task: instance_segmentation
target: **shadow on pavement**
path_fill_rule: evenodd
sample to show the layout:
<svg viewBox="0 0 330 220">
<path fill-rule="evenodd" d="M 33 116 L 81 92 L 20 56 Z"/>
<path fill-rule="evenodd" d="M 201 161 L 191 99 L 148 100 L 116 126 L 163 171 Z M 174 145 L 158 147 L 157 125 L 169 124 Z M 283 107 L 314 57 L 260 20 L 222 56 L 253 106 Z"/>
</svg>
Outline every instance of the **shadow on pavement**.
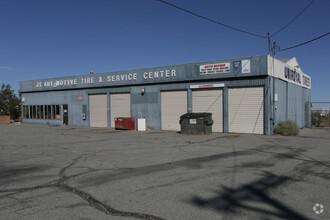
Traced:
<svg viewBox="0 0 330 220">
<path fill-rule="evenodd" d="M 222 190 L 216 195 L 212 198 L 206 199 L 196 196 L 192 197 L 191 202 L 195 205 L 202 208 L 207 208 L 212 209 L 220 213 L 239 213 L 240 210 L 245 210 L 250 211 L 264 215 L 264 217 L 268 218 L 272 216 L 287 219 L 308 219 L 308 218 L 290 208 L 282 202 L 270 197 L 267 192 L 267 191 L 275 188 L 293 179 L 285 176 L 279 176 L 266 172 L 265 171 L 262 178 L 256 181 L 245 184 L 237 188 L 222 187 Z"/>
</svg>

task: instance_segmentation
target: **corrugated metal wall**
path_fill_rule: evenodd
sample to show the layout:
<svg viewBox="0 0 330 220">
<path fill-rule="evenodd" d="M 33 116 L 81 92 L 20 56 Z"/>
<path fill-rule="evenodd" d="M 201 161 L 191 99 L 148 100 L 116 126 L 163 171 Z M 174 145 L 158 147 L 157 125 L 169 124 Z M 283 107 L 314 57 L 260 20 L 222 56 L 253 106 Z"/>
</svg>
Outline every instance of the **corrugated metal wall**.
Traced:
<svg viewBox="0 0 330 220">
<path fill-rule="evenodd" d="M 310 101 L 310 94 L 311 94 L 310 90 L 285 81 L 279 79 L 275 79 L 275 92 L 277 95 L 278 100 L 274 102 L 276 107 L 277 105 L 277 110 L 275 110 L 276 124 L 281 121 L 288 120 L 286 119 L 296 121 L 299 127 L 303 128 L 309 125 L 311 120 L 306 113 L 306 103 Z M 306 123 L 306 119 L 307 121 L 309 123 Z"/>
<path fill-rule="evenodd" d="M 277 122 L 278 124 L 278 122 L 287 120 L 288 116 L 287 105 L 287 82 L 283 81 L 284 80 L 275 79 L 275 92 L 277 95 L 277 101 L 275 101 L 275 106 L 277 106 L 277 110 L 275 110 L 275 118 Z"/>
<path fill-rule="evenodd" d="M 69 108 L 69 126 L 90 126 L 88 115 L 89 115 L 89 106 L 88 95 L 97 94 L 107 94 L 109 103 L 111 94 L 120 93 L 131 93 L 131 116 L 137 118 L 146 118 L 147 128 L 151 129 L 160 130 L 161 128 L 161 91 L 182 90 L 187 91 L 188 97 L 187 95 L 188 111 L 192 109 L 192 91 L 189 86 L 196 83 L 201 84 L 223 83 L 230 88 L 257 86 L 264 86 L 267 78 L 257 78 L 255 79 L 236 80 L 228 81 L 211 81 L 197 82 L 165 84 L 138 86 L 116 87 L 97 89 L 92 89 L 72 90 L 47 92 L 25 93 L 21 94 L 25 97 L 25 101 L 24 105 L 49 104 L 68 104 Z M 54 120 L 48 121 L 50 120 L 25 119 L 22 121 L 26 123 L 47 124 L 46 123 L 60 125 L 62 121 Z M 228 100 L 226 99 L 228 94 L 225 88 L 224 97 L 224 132 L 228 131 L 228 118 L 225 114 L 228 109 Z M 267 135 L 269 132 L 269 108 L 267 104 L 265 107 L 265 129 Z M 110 127 L 111 117 L 111 106 L 108 102 L 108 127 Z M 83 105 L 87 106 L 86 120 L 82 120 L 82 113 Z M 76 96 L 83 96 L 83 101 L 78 101 Z M 146 90 L 144 94 L 141 93 L 142 89 Z M 268 100 L 269 93 L 265 98 Z"/>
<path fill-rule="evenodd" d="M 304 113 L 305 110 L 303 100 L 302 87 L 297 86 L 291 83 L 288 83 L 288 119 L 295 121 L 296 121 L 299 127 L 304 127 L 305 124 Z"/>
<path fill-rule="evenodd" d="M 26 101 L 21 105 L 55 105 L 68 104 L 69 122 L 69 126 L 89 126 L 89 120 L 82 120 L 82 105 L 88 105 L 88 94 L 86 90 L 74 90 L 72 91 L 55 91 L 51 92 L 31 93 L 24 93 L 23 95 Z M 62 125 L 61 120 L 53 120 L 31 119 L 23 119 L 23 123 L 43 124 Z M 77 101 L 77 96 L 83 96 L 83 101 Z M 86 115 L 89 115 L 88 108 L 87 109 Z"/>
<path fill-rule="evenodd" d="M 131 113 L 132 117 L 142 117 L 146 118 L 148 128 L 157 130 L 161 129 L 161 91 L 178 90 L 186 90 L 188 95 L 187 99 L 188 108 L 192 109 L 192 100 L 190 85 L 198 83 L 217 83 L 221 82 L 225 84 L 224 94 L 224 132 L 228 131 L 228 119 L 226 115 L 228 108 L 227 92 L 228 88 L 259 86 L 265 86 L 265 112 L 264 116 L 265 126 L 265 133 L 270 135 L 272 128 L 271 124 L 272 112 L 272 102 L 273 90 L 267 87 L 271 88 L 273 82 L 270 77 L 262 78 L 239 80 L 225 81 L 213 81 L 166 84 L 151 85 L 128 87 L 121 87 L 97 89 L 88 89 L 61 91 L 26 93 L 21 94 L 25 97 L 25 105 L 41 105 L 68 104 L 69 108 L 69 125 L 74 126 L 89 126 L 89 118 L 82 120 L 82 113 L 83 105 L 87 105 L 87 110 L 86 115 L 89 115 L 89 111 L 88 94 L 108 94 L 108 98 L 111 93 L 122 93 L 126 92 L 131 94 Z M 275 89 L 274 93 L 277 93 L 278 100 L 273 103 L 278 108 L 275 110 L 275 124 L 282 120 L 291 119 L 296 121 L 300 127 L 305 127 L 306 123 L 306 102 L 310 100 L 310 90 L 298 86 L 279 79 L 274 79 L 275 83 Z M 61 125 L 61 121 L 57 120 L 52 120 L 24 119 L 23 122 L 28 123 Z M 77 96 L 84 96 L 82 101 L 77 101 Z M 110 125 L 111 116 L 109 111 L 108 121 L 108 125 Z M 145 94 L 140 94 L 143 87 L 145 90 Z"/>
</svg>

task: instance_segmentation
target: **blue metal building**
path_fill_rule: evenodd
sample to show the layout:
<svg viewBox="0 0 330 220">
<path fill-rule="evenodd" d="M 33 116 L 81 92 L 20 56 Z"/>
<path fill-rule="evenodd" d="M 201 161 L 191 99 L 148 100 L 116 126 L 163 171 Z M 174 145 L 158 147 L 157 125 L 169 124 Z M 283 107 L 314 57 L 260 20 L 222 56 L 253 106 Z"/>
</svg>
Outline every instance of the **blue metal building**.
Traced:
<svg viewBox="0 0 330 220">
<path fill-rule="evenodd" d="M 123 117 L 145 118 L 147 128 L 157 130 L 180 130 L 179 119 L 180 115 L 189 112 L 212 112 L 214 121 L 213 132 L 226 132 L 272 134 L 274 127 L 278 122 L 289 119 L 294 120 L 301 128 L 310 126 L 310 116 L 311 78 L 302 72 L 295 57 L 278 59 L 267 55 L 203 62 L 130 70 L 73 76 L 67 77 L 26 81 L 20 82 L 20 91 L 22 98 L 22 123 L 79 126 L 104 127 L 114 127 L 114 117 Z"/>
</svg>

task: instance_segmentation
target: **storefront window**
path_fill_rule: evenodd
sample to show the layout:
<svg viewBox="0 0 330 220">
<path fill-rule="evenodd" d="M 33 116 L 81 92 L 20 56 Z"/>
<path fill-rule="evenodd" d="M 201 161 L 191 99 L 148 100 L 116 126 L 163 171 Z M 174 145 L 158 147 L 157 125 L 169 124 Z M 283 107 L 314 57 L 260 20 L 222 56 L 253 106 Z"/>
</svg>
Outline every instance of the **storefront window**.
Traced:
<svg viewBox="0 0 330 220">
<path fill-rule="evenodd" d="M 48 105 L 47 108 L 47 117 L 48 115 L 47 119 L 51 119 L 51 105 Z"/>
<path fill-rule="evenodd" d="M 40 119 L 44 119 L 44 106 L 42 105 L 39 106 L 40 110 Z"/>
<path fill-rule="evenodd" d="M 29 111 L 30 107 L 28 106 L 23 106 L 23 118 L 25 119 L 29 119 Z"/>
<path fill-rule="evenodd" d="M 61 117 L 61 105 L 33 105 L 29 106 L 27 105 L 22 107 L 22 111 L 23 119 L 44 119 L 49 120 L 60 119 Z"/>
<path fill-rule="evenodd" d="M 32 106 L 32 119 L 36 119 L 36 106 Z"/>
<path fill-rule="evenodd" d="M 56 119 L 59 120 L 60 120 L 60 105 L 56 105 Z"/>
<path fill-rule="evenodd" d="M 30 119 L 30 106 L 25 106 L 27 107 L 26 110 L 26 118 L 29 119 Z"/>
<path fill-rule="evenodd" d="M 52 111 L 51 118 L 51 119 L 55 119 L 55 105 L 52 105 L 51 108 L 51 113 Z"/>
<path fill-rule="evenodd" d="M 23 106 L 23 117 L 25 120 L 26 116 L 26 106 Z"/>
<path fill-rule="evenodd" d="M 36 119 L 40 119 L 40 108 L 38 104 L 36 107 Z"/>
<path fill-rule="evenodd" d="M 48 115 L 47 106 L 46 104 L 44 107 L 44 117 L 45 115 L 44 119 L 48 119 Z"/>
</svg>

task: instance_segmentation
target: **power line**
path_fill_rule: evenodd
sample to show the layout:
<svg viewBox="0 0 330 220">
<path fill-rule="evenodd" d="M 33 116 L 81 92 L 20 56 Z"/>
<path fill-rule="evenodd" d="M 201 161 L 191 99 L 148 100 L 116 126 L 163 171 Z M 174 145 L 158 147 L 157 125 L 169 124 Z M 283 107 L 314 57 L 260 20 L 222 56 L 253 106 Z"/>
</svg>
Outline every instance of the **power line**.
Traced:
<svg viewBox="0 0 330 220">
<path fill-rule="evenodd" d="M 276 32 L 270 36 L 272 37 L 276 35 L 286 28 L 287 27 L 297 19 L 300 15 L 304 13 L 307 9 L 308 8 L 316 1 L 314 0 L 312 0 L 298 15 L 294 17 L 291 21 Z"/>
<path fill-rule="evenodd" d="M 283 51 L 295 48 L 309 43 L 324 37 L 330 34 L 330 32 L 329 32 L 325 34 L 313 39 L 297 45 L 290 47 L 282 49 L 279 49 L 279 53 L 281 51 Z"/>
<path fill-rule="evenodd" d="M 234 30 L 247 34 L 254 36 L 259 37 L 264 39 L 268 37 L 264 36 L 250 32 L 237 28 L 231 26 L 214 20 L 201 15 L 195 13 L 188 10 L 175 5 L 170 3 L 163 0 L 155 0 L 161 2 L 168 5 L 178 9 L 195 16 L 211 22 L 228 28 Z"/>
</svg>

